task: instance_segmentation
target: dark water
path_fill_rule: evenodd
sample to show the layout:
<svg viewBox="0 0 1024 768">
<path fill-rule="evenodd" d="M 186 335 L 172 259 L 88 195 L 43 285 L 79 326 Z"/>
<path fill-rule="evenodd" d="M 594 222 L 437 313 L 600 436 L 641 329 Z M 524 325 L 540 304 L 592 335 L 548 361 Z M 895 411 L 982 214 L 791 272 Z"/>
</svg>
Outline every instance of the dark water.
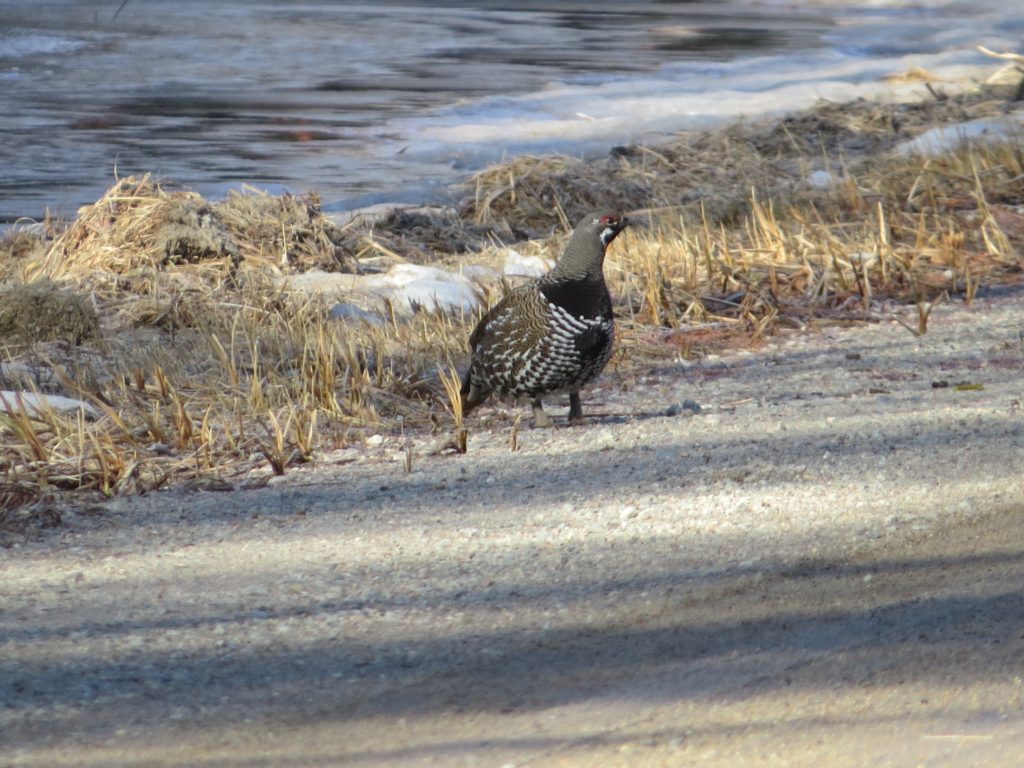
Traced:
<svg viewBox="0 0 1024 768">
<path fill-rule="evenodd" d="M 0 0 L 0 222 L 41 215 L 47 207 L 68 214 L 99 197 L 116 176 L 150 172 L 213 197 L 246 183 L 273 191 L 319 191 L 329 210 L 357 207 L 382 200 L 416 202 L 441 199 L 450 182 L 509 153 L 560 151 L 574 154 L 604 152 L 614 144 L 661 135 L 718 119 L 804 106 L 819 97 L 851 98 L 909 66 L 964 68 L 987 60 L 974 49 L 978 42 L 996 49 L 1019 49 L 1024 35 L 1024 5 L 1004 0 L 837 2 L 822 0 L 735 2 L 486 1 L 473 3 L 216 0 L 130 0 L 118 14 L 119 0 Z"/>
<path fill-rule="evenodd" d="M 185 1 L 131 0 L 115 18 L 120 1 L 0 2 L 0 170 L 0 221 L 39 216 L 47 206 L 68 213 L 98 197 L 115 176 L 149 171 L 212 196 L 245 182 L 275 191 L 317 189 L 333 207 L 432 195 L 462 169 L 443 146 L 405 158 L 400 145 L 446 110 L 477 100 L 540 91 L 553 81 L 585 88 L 604 79 L 656 70 L 668 61 L 726 60 L 751 53 L 817 46 L 832 22 L 820 13 L 762 9 L 752 14 L 745 3 L 484 2 L 455 4 L 416 3 Z M 515 108 L 506 106 L 510 123 L 516 120 Z"/>
</svg>

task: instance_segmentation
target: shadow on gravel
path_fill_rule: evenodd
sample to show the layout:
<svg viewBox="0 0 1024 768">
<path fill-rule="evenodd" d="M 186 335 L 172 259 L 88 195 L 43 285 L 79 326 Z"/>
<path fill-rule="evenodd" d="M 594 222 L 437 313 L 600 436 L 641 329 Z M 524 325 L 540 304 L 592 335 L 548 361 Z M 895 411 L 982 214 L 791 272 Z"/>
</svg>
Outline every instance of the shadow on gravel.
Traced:
<svg viewBox="0 0 1024 768">
<path fill-rule="evenodd" d="M 965 679 L 998 679 L 1019 674 L 1024 642 L 1024 522 L 1017 510 L 993 518 L 978 529 L 940 534 L 927 557 L 902 557 L 898 552 L 861 563 L 832 565 L 807 562 L 766 580 L 740 575 L 661 577 L 650 583 L 593 582 L 586 591 L 614 598 L 615 607 L 597 611 L 579 624 L 548 629 L 461 633 L 435 627 L 410 640 L 407 626 L 393 639 L 369 643 L 345 636 L 296 649 L 247 654 L 226 648 L 181 658 L 147 647 L 111 662 L 82 658 L 47 667 L 23 658 L 15 668 L 0 669 L 5 684 L 0 704 L 8 712 L 28 706 L 62 707 L 61 734 L 101 739 L 133 721 L 137 701 L 151 699 L 175 714 L 173 728 L 230 725 L 219 712 L 228 700 L 234 713 L 256 712 L 285 726 L 321 723 L 342 729 L 366 718 L 479 712 L 502 713 L 537 711 L 604 693 L 674 701 L 724 695 L 716 689 L 721 679 L 744 680 L 742 696 L 803 684 L 798 671 L 810 664 L 828 664 L 827 685 L 893 685 L 946 681 L 952 659 Z M 4 740 L 8 748 L 28 747 L 51 734 L 52 722 L 39 720 L 8 727 Z M 516 599 L 553 607 L 581 598 L 555 589 L 543 594 L 522 594 L 495 607 L 514 610 Z M 383 745 L 361 756 L 375 760 L 407 758 Z M 344 608 L 309 605 L 309 616 Z M 206 616 L 206 621 L 231 623 L 232 615 Z M 293 632 L 302 632 L 300 610 Z M 515 584 L 499 588 L 514 596 Z M 636 680 L 659 681 L 654 685 L 636 685 Z M 109 626 L 111 633 L 133 628 Z"/>
</svg>

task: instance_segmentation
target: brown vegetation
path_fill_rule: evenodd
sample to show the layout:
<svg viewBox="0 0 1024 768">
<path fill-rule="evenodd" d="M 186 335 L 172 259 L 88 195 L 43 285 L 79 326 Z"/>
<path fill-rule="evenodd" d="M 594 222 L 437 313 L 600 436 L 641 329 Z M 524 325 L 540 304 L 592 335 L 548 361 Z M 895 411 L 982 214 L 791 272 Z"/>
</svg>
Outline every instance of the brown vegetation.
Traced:
<svg viewBox="0 0 1024 768">
<path fill-rule="evenodd" d="M 39 236 L 15 229 L 0 252 L 0 360 L 36 367 L 38 388 L 86 401 L 104 414 L 95 421 L 56 412 L 0 411 L 0 524 L 26 515 L 14 510 L 67 491 L 144 492 L 173 483 L 259 483 L 258 466 L 279 474 L 329 448 L 361 441 L 368 430 L 447 429 L 458 412 L 444 383 L 465 360 L 465 338 L 475 319 L 422 311 L 403 321 L 385 310 L 379 325 L 331 320 L 324 300 L 285 292 L 280 275 L 315 268 L 331 271 L 357 271 L 375 260 L 487 259 L 511 241 L 526 253 L 555 257 L 569 222 L 585 209 L 616 209 L 646 218 L 648 225 L 630 229 L 612 247 L 607 268 L 622 327 L 617 370 L 624 376 L 653 357 L 695 354 L 708 347 L 747 342 L 782 327 L 874 318 L 896 302 L 918 306 L 914 332 L 925 333 L 930 304 L 947 295 L 971 300 L 981 286 L 1020 280 L 1024 242 L 1024 155 L 1020 141 L 1009 139 L 926 157 L 896 153 L 896 144 L 940 123 L 999 114 L 1009 103 L 987 90 L 908 105 L 827 104 L 780 121 L 688 135 L 658 147 L 621 147 L 594 163 L 560 157 L 527 157 L 487 169 L 470 180 L 465 201 L 457 210 L 394 212 L 381 220 L 358 216 L 341 227 L 322 214 L 315 198 L 234 193 L 220 204 L 140 178 L 123 178 L 65 229 L 50 222 Z M 32 304 L 36 325 L 11 323 L 9 296 Z M 808 183 L 813 171 L 829 172 L 830 185 Z"/>
</svg>

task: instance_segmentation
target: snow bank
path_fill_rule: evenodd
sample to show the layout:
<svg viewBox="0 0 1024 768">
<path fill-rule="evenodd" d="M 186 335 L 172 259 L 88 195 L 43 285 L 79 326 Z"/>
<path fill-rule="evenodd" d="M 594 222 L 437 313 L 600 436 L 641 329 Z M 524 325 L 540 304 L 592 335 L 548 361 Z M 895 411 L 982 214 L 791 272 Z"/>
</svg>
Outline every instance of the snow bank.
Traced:
<svg viewBox="0 0 1024 768">
<path fill-rule="evenodd" d="M 995 119 L 988 118 L 969 121 L 964 123 L 933 128 L 910 140 L 899 145 L 896 150 L 904 155 L 912 154 L 935 155 L 954 150 L 965 144 L 975 144 L 1024 137 L 1024 110 Z"/>
</svg>

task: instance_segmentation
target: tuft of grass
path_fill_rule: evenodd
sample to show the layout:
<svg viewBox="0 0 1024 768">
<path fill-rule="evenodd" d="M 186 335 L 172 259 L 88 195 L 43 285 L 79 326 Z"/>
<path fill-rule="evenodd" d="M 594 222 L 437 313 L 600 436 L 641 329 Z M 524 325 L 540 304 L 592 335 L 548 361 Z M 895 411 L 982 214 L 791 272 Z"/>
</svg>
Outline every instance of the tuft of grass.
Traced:
<svg viewBox="0 0 1024 768">
<path fill-rule="evenodd" d="M 438 374 L 447 399 L 445 403 L 454 421 L 453 432 L 453 444 L 456 452 L 462 454 L 466 453 L 467 447 L 468 432 L 464 425 L 463 416 L 463 403 L 461 395 L 461 379 L 459 373 L 454 367 L 449 366 L 445 368 L 438 368 Z"/>
<path fill-rule="evenodd" d="M 45 279 L 32 283 L 11 285 L 0 290 L 0 343 L 14 344 L 24 348 L 32 347 L 36 342 L 58 340 L 73 345 L 78 345 L 85 341 L 98 339 L 100 332 L 99 318 L 96 310 L 85 296 Z"/>
</svg>

